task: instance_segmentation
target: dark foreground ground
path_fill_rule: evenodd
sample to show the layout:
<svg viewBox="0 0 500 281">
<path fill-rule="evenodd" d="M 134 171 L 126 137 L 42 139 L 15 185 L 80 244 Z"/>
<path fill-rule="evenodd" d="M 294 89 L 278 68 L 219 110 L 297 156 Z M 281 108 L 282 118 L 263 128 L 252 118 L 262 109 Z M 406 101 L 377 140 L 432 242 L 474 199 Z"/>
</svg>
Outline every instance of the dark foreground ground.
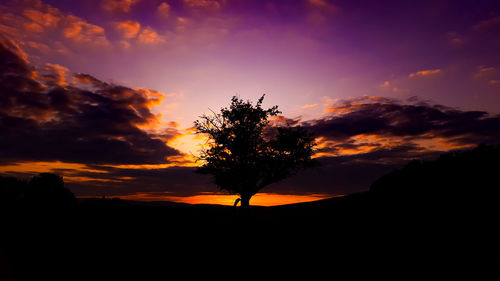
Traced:
<svg viewBox="0 0 500 281">
<path fill-rule="evenodd" d="M 0 280 L 48 280 L 105 279 L 116 280 L 133 277 L 137 280 L 191 279 L 195 277 L 232 279 L 253 278 L 291 278 L 324 279 L 326 273 L 330 277 L 340 273 L 394 276 L 403 279 L 410 277 L 474 273 L 475 277 L 484 276 L 498 280 L 499 256 L 498 218 L 491 207 L 471 211 L 468 207 L 440 208 L 428 203 L 424 206 L 408 206 L 403 202 L 384 202 L 375 199 L 369 192 L 309 203 L 272 207 L 252 207 L 246 212 L 231 207 L 215 206 L 141 204 L 107 199 L 81 200 L 76 208 L 64 210 L 9 210 L 9 214 L 3 211 Z"/>
<path fill-rule="evenodd" d="M 3 178 L 0 190 L 0 280 L 113 280 L 130 279 L 134 280 L 249 279 L 329 279 L 345 275 L 367 275 L 371 278 L 423 279 L 500 280 L 500 177 L 500 146 L 481 145 L 472 150 L 445 154 L 432 161 L 411 161 L 404 167 L 381 177 L 372 184 L 367 192 L 343 197 L 307 203 L 275 207 L 253 207 L 245 211 L 231 207 L 157 203 L 143 204 L 110 199 L 93 199 L 76 201 L 71 193 L 64 186 L 62 178 L 49 174 L 41 174 L 32 178 L 28 183 L 11 178 Z"/>
</svg>

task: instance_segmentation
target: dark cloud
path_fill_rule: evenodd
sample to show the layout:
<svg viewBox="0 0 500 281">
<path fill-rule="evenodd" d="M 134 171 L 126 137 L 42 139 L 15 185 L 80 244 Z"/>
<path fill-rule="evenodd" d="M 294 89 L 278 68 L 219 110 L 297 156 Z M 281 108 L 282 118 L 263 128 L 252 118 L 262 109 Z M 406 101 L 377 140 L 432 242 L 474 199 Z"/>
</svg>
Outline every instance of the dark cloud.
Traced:
<svg viewBox="0 0 500 281">
<path fill-rule="evenodd" d="M 356 192 L 366 191 L 369 187 L 371 183 L 383 175 L 388 173 L 403 166 L 408 162 L 414 159 L 434 159 L 439 156 L 441 152 L 437 151 L 422 151 L 412 145 L 404 145 L 392 148 L 382 148 L 376 149 L 370 152 L 351 155 L 345 155 L 330 157 L 322 157 L 318 159 L 321 164 L 319 167 L 307 170 L 281 182 L 271 185 L 265 188 L 264 192 L 268 192 L 300 194 L 348 194 Z"/>
<path fill-rule="evenodd" d="M 463 144 L 488 143 L 496 143 L 500 137 L 500 116 L 489 116 L 488 112 L 478 111 L 463 111 L 440 105 L 434 105 L 421 101 L 414 104 L 401 104 L 387 100 L 384 102 L 368 103 L 352 105 L 342 108 L 342 112 L 324 118 L 303 123 L 306 128 L 327 139 L 344 142 L 357 135 L 366 134 L 372 134 L 381 137 L 407 137 L 407 141 L 414 138 L 433 137 L 459 138 Z"/>
<path fill-rule="evenodd" d="M 174 167 L 159 169 L 133 169 L 106 167 L 99 166 L 97 168 L 108 173 L 96 173 L 85 171 L 78 172 L 78 176 L 107 180 L 111 181 L 79 182 L 72 182 L 68 183 L 68 187 L 74 192 L 79 195 L 95 196 L 106 195 L 128 195 L 138 193 L 160 193 L 169 194 L 175 196 L 189 196 L 218 191 L 217 187 L 211 183 L 210 178 L 207 176 L 195 173 L 195 168 L 189 167 Z"/>
<path fill-rule="evenodd" d="M 180 155 L 180 152 L 166 145 L 162 139 L 169 138 L 164 134 L 176 134 L 171 130 L 159 136 L 148 133 L 137 126 L 145 126 L 156 121 L 156 116 L 149 109 L 150 105 L 162 98 L 160 93 L 144 89 L 132 89 L 122 86 L 105 83 L 89 75 L 80 74 L 76 75 L 75 82 L 62 87 L 53 82 L 56 77 L 61 80 L 62 73 L 44 74 L 43 78 L 52 77 L 51 83 L 44 83 L 43 79 L 39 80 L 37 70 L 30 65 L 25 54 L 9 39 L 0 39 L 0 59 L 3 63 L 0 67 L 0 156 L 3 162 L 38 161 L 58 161 L 78 163 L 125 164 L 167 163 L 166 156 Z M 85 86 L 82 82 L 91 83 L 91 87 Z"/>
<path fill-rule="evenodd" d="M 400 168 L 410 161 L 416 159 L 434 159 L 446 151 L 471 147 L 481 143 L 496 144 L 500 142 L 500 116 L 490 116 L 487 112 L 475 111 L 463 111 L 413 98 L 408 105 L 395 100 L 370 97 L 364 97 L 339 102 L 338 110 L 332 110 L 332 115 L 317 120 L 302 122 L 302 125 L 322 138 L 318 152 L 324 156 L 319 158 L 322 166 L 301 173 L 282 182 L 267 187 L 265 192 L 290 193 L 314 193 L 347 194 L 367 190 L 373 181 L 395 169 Z M 437 141 L 439 146 L 425 145 L 425 141 Z M 364 135 L 372 135 L 374 139 L 357 138 Z"/>
</svg>

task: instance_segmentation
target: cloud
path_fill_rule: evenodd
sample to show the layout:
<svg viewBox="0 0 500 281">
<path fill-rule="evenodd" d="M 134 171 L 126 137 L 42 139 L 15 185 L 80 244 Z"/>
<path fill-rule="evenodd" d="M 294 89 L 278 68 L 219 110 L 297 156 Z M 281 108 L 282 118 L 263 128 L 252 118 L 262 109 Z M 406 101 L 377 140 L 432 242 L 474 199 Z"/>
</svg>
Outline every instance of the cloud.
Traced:
<svg viewBox="0 0 500 281">
<path fill-rule="evenodd" d="M 165 41 L 164 37 L 158 34 L 154 29 L 150 27 L 145 27 L 140 33 L 138 37 L 139 41 L 143 44 L 151 45 L 158 44 L 165 42 Z"/>
<path fill-rule="evenodd" d="M 90 86 L 98 88 L 102 88 L 110 86 L 108 83 L 101 81 L 94 77 L 88 74 L 80 73 L 75 73 L 74 75 L 73 73 L 73 78 L 78 82 L 84 84 L 90 85 Z"/>
<path fill-rule="evenodd" d="M 185 7 L 192 10 L 200 10 L 211 11 L 213 12 L 218 11 L 226 4 L 226 0 L 183 0 Z"/>
<path fill-rule="evenodd" d="M 32 41 L 23 41 L 21 43 L 23 47 L 28 48 L 32 50 L 36 50 L 37 52 L 46 54 L 47 53 L 50 51 L 50 47 L 47 44 L 34 42 Z"/>
<path fill-rule="evenodd" d="M 428 70 L 424 70 L 416 72 L 409 74 L 408 78 L 421 77 L 435 75 L 441 73 L 441 70 L 439 69 L 432 69 Z"/>
<path fill-rule="evenodd" d="M 8 4 L 10 6 L 4 6 L 5 11 L 2 11 L 0 18 L 0 25 L 5 34 L 11 37 L 20 38 L 26 36 L 25 32 L 32 33 L 41 33 L 51 29 L 56 29 L 64 18 L 64 14 L 57 9 L 49 5 L 44 4 L 40 1 L 13 1 Z"/>
<path fill-rule="evenodd" d="M 267 187 L 264 192 L 303 194 L 313 193 L 326 194 L 347 194 L 367 190 L 371 183 L 381 176 L 404 165 L 414 159 L 434 159 L 444 152 L 457 149 L 468 149 L 481 143 L 496 144 L 500 138 L 500 116 L 493 116 L 481 111 L 465 111 L 431 103 L 415 98 L 405 102 L 387 98 L 364 96 L 362 97 L 335 101 L 337 110 L 322 118 L 314 120 L 299 120 L 299 124 L 317 135 L 318 146 L 314 157 L 323 164 L 320 167 L 305 171 L 293 177 Z"/>
<path fill-rule="evenodd" d="M 26 9 L 28 10 L 24 10 L 23 14 L 26 18 L 31 19 L 33 24 L 36 24 L 40 26 L 47 27 L 55 27 L 61 19 L 61 15 L 58 10 L 52 9 L 51 8 L 48 12 L 44 12 L 32 9 Z"/>
<path fill-rule="evenodd" d="M 313 108 L 317 106 L 317 104 L 306 104 L 300 107 L 303 109 Z"/>
<path fill-rule="evenodd" d="M 58 161 L 74 163 L 127 164 L 155 164 L 168 163 L 168 156 L 182 155 L 179 151 L 166 145 L 162 139 L 168 134 L 177 134 L 174 129 L 160 135 L 140 129 L 158 123 L 158 116 L 149 110 L 160 102 L 164 96 L 156 91 L 145 89 L 135 89 L 103 82 L 89 75 L 75 74 L 71 81 L 66 80 L 70 75 L 68 69 L 58 65 L 50 64 L 41 69 L 32 66 L 23 52 L 10 40 L 2 38 L 0 42 L 0 57 L 5 63 L 0 68 L 0 127 L 2 133 L 0 137 L 0 157 L 4 162 L 47 161 Z"/>
<path fill-rule="evenodd" d="M 320 145 L 319 153 L 324 156 L 333 155 L 360 154 L 384 149 L 410 145 L 414 147 L 416 152 L 440 151 L 468 147 L 482 143 L 496 143 L 500 137 L 500 116 L 489 116 L 487 112 L 477 111 L 463 111 L 437 104 L 433 104 L 414 98 L 406 104 L 393 99 L 366 96 L 336 102 L 340 105 L 332 108 L 330 115 L 320 119 L 300 122 L 301 124 L 316 134 Z"/>
<path fill-rule="evenodd" d="M 171 8 L 169 4 L 165 2 L 163 2 L 159 4 L 156 9 L 156 14 L 159 19 L 164 20 L 168 19 L 170 14 L 170 10 Z"/>
<path fill-rule="evenodd" d="M 120 32 L 123 37 L 128 39 L 135 38 L 139 32 L 141 27 L 140 23 L 136 21 L 128 20 L 127 21 L 123 21 L 116 24 L 116 28 L 118 32 Z"/>
<path fill-rule="evenodd" d="M 498 16 L 485 20 L 482 21 L 473 26 L 472 29 L 476 31 L 484 31 L 497 30 L 500 25 L 500 16 Z"/>
<path fill-rule="evenodd" d="M 291 126 L 296 125 L 300 123 L 300 119 L 298 118 L 295 119 L 286 117 L 282 115 L 278 115 L 270 117 L 269 121 L 271 126 L 285 126 L 289 125 Z"/>
<path fill-rule="evenodd" d="M 56 52 L 60 52 L 63 48 L 57 45 L 63 43 L 75 46 L 92 46 L 101 47 L 110 45 L 103 27 L 90 23 L 83 19 L 77 16 L 63 13 L 58 9 L 51 6 L 40 1 L 32 0 L 34 1 L 14 1 L 4 8 L 9 12 L 0 17 L 0 27 L 9 38 L 15 39 L 20 42 L 25 41 L 29 41 L 33 47 L 35 44 L 49 46 L 48 50 L 52 49 Z"/>
<path fill-rule="evenodd" d="M 111 12 L 125 13 L 129 13 L 131 11 L 131 7 L 141 1 L 139 0 L 102 0 L 101 4 L 101 8 L 106 11 Z"/>
<path fill-rule="evenodd" d="M 308 9 L 307 17 L 309 21 L 314 24 L 322 24 L 326 22 L 332 16 L 336 14 L 340 11 L 339 7 L 325 0 L 307 0 L 306 3 L 307 11 Z"/>
<path fill-rule="evenodd" d="M 323 111 L 326 113 L 343 113 L 351 111 L 357 107 L 362 106 L 366 104 L 382 102 L 387 103 L 396 103 L 396 100 L 390 98 L 378 96 L 369 96 L 365 95 L 365 96 L 349 98 L 350 99 L 339 99 L 327 100 L 326 106 L 327 108 Z"/>
<path fill-rule="evenodd" d="M 168 126 L 173 127 L 178 127 L 180 124 L 178 122 L 174 121 L 170 121 L 169 123 L 168 121 Z"/>
<path fill-rule="evenodd" d="M 323 10 L 328 13 L 333 13 L 337 11 L 338 9 L 339 8 L 325 0 L 307 0 L 306 2 L 309 7 L 317 9 Z"/>
<path fill-rule="evenodd" d="M 487 66 L 480 66 L 479 68 L 478 66 L 476 73 L 474 73 L 473 78 L 481 80 L 485 80 L 489 81 L 490 80 L 499 79 L 500 77 L 500 71 L 498 71 L 495 67 Z"/>
<path fill-rule="evenodd" d="M 477 73 L 475 75 L 476 77 L 480 77 L 484 75 L 486 75 L 493 74 L 498 72 L 494 67 L 480 66 L 478 69 Z"/>
<path fill-rule="evenodd" d="M 84 182 L 75 182 L 68 186 L 78 194 L 83 195 L 98 196 L 103 194 L 114 195 L 132 195 L 137 193 L 152 192 L 166 192 L 180 196 L 187 196 L 196 195 L 201 193 L 216 192 L 217 188 L 214 184 L 210 183 L 210 179 L 206 176 L 195 173 L 193 167 L 174 167 L 154 169 L 136 169 L 105 167 L 99 167 L 99 169 L 105 169 L 106 173 L 97 175 L 104 179 L 114 179 L 126 177 L 133 178 L 120 182 L 105 182 L 92 184 L 92 188 L 88 188 L 89 184 Z M 97 174 L 89 172 L 81 172 L 77 175 L 92 178 Z"/>
<path fill-rule="evenodd" d="M 494 67 L 488 66 L 479 66 L 473 76 L 474 79 L 481 82 L 483 84 L 484 84 L 495 87 L 495 86 L 500 85 L 500 71 Z"/>
<path fill-rule="evenodd" d="M 110 45 L 110 44 L 105 35 L 104 28 L 99 26 L 88 23 L 80 18 L 75 16 L 70 15 L 64 18 L 64 24 L 63 33 L 66 38 L 71 39 L 78 43 L 84 43 L 96 45 L 101 46 L 106 46 Z"/>
<path fill-rule="evenodd" d="M 462 52 L 462 56 L 477 56 L 479 55 L 484 57 L 494 53 L 500 47 L 500 41 L 498 35 L 498 31 L 500 27 L 500 16 L 494 16 L 490 18 L 482 20 L 471 26 L 469 28 L 459 32 L 448 32 L 445 37 L 453 48 Z"/>
<path fill-rule="evenodd" d="M 42 72 L 37 74 L 37 78 L 41 81 L 46 85 L 50 87 L 61 86 L 59 87 L 64 87 L 68 85 L 67 77 L 69 73 L 69 69 L 63 66 L 57 64 L 53 64 L 47 63 L 42 70 Z"/>
</svg>

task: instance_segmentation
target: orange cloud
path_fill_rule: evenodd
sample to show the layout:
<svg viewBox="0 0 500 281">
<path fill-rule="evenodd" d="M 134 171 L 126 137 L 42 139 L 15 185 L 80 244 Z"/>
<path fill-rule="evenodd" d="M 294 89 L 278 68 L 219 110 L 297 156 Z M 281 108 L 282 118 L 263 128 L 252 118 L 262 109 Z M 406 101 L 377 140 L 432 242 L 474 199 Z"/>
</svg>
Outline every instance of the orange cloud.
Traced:
<svg viewBox="0 0 500 281">
<path fill-rule="evenodd" d="M 107 46 L 110 44 L 105 35 L 104 29 L 101 27 L 96 25 L 90 24 L 80 18 L 75 16 L 70 15 L 65 18 L 65 26 L 63 30 L 63 34 L 66 38 L 71 39 L 79 43 L 90 43 L 94 45 Z"/>
<path fill-rule="evenodd" d="M 70 163 L 58 161 L 51 162 L 27 162 L 17 163 L 6 165 L 0 165 L 0 172 L 3 173 L 42 173 L 58 171 L 64 175 L 68 175 L 73 174 L 76 172 L 103 173 L 108 173 L 108 171 L 89 168 L 87 165 L 78 163 Z"/>
<path fill-rule="evenodd" d="M 99 182 L 112 183 L 110 182 L 117 183 L 122 183 L 128 180 L 135 179 L 132 177 L 126 177 L 106 178 L 93 177 L 75 176 L 64 176 L 64 181 L 67 182 Z"/>
<path fill-rule="evenodd" d="M 330 107 L 324 110 L 324 113 L 340 112 L 353 110 L 354 108 L 359 107 L 365 105 L 365 103 L 351 103 L 353 104 L 343 105 L 345 106 Z"/>
<path fill-rule="evenodd" d="M 25 41 L 23 42 L 22 43 L 23 47 L 27 47 L 39 51 L 37 52 L 46 53 L 50 51 L 50 47 L 49 46 L 45 44 L 32 41 Z"/>
<path fill-rule="evenodd" d="M 118 183 L 122 183 L 125 181 L 135 179 L 132 177 L 116 176 L 114 177 L 110 175 L 109 171 L 90 168 L 87 165 L 78 163 L 70 163 L 58 161 L 54 161 L 52 162 L 23 162 L 0 166 L 0 173 L 24 173 L 28 174 L 49 173 L 56 173 L 63 176 L 65 182 L 100 182 L 109 183 L 113 182 Z M 85 176 L 81 176 L 80 173 L 93 173 L 92 177 Z"/>
<path fill-rule="evenodd" d="M 40 80 L 44 82 L 49 86 L 53 86 L 58 85 L 56 86 L 64 87 L 68 85 L 67 77 L 66 77 L 69 72 L 69 69 L 63 66 L 56 64 L 51 64 L 47 63 L 42 71 L 43 71 L 42 75 L 39 76 Z"/>
<path fill-rule="evenodd" d="M 150 109 L 161 104 L 165 97 L 165 95 L 161 92 L 149 89 L 141 88 L 140 88 L 133 89 L 141 94 L 145 99 L 146 100 L 145 105 L 148 109 Z"/>
<path fill-rule="evenodd" d="M 65 55 L 70 53 L 69 49 L 64 46 L 66 40 L 61 40 L 61 36 L 79 44 L 72 47 L 79 46 L 84 43 L 100 47 L 110 45 L 103 28 L 97 25 L 92 24 L 81 18 L 73 15 L 68 15 L 53 7 L 40 1 L 21 1 L 29 4 L 29 8 L 22 9 L 16 8 L 11 8 L 12 12 L 0 15 L 0 31 L 14 39 L 23 42 L 29 41 L 33 44 L 44 44 L 48 46 L 44 51 L 50 51 Z M 33 33 L 41 34 L 42 36 L 34 35 Z M 19 1 L 12 1 L 14 3 Z"/>
<path fill-rule="evenodd" d="M 216 11 L 220 10 L 223 5 L 225 5 L 226 1 L 224 0 L 220 1 L 214 0 L 184 0 L 184 5 L 190 9 L 201 9 L 211 11 Z"/>
<path fill-rule="evenodd" d="M 172 121 L 170 122 L 168 122 L 167 125 L 171 127 L 175 127 L 174 128 L 179 126 L 180 124 L 178 122 Z"/>
<path fill-rule="evenodd" d="M 302 109 L 313 108 L 317 106 L 317 104 L 308 104 L 301 106 Z"/>
<path fill-rule="evenodd" d="M 23 23 L 23 27 L 26 31 L 33 32 L 42 32 L 44 31 L 43 27 L 36 23 L 33 22 Z"/>
<path fill-rule="evenodd" d="M 409 78 L 420 77 L 434 75 L 441 73 L 441 70 L 439 69 L 434 69 L 432 70 L 424 70 L 409 74 Z"/>
<path fill-rule="evenodd" d="M 162 43 L 166 40 L 165 39 L 157 33 L 154 29 L 150 27 L 145 27 L 140 33 L 138 37 L 140 42 L 144 44 L 157 44 Z"/>
<path fill-rule="evenodd" d="M 50 12 L 44 12 L 32 9 L 29 9 L 24 11 L 23 15 L 34 22 L 35 23 L 40 26 L 49 27 L 55 27 L 61 19 L 61 13 L 56 9 L 52 9 L 48 11 Z"/>
<path fill-rule="evenodd" d="M 141 26 L 139 22 L 130 20 L 126 20 L 128 21 L 124 21 L 117 23 L 116 28 L 122 35 L 123 37 L 128 39 L 136 37 L 140 30 Z"/>
<path fill-rule="evenodd" d="M 97 87 L 106 87 L 108 84 L 99 80 L 96 78 L 90 75 L 81 73 L 77 73 L 73 75 L 73 77 L 76 81 L 77 82 L 84 84 L 86 84 Z"/>
<path fill-rule="evenodd" d="M 197 167 L 202 163 L 197 162 L 197 157 L 190 153 L 183 153 L 185 154 L 169 156 L 165 159 L 170 163 L 160 164 L 127 164 L 105 165 L 101 165 L 104 167 L 109 167 L 121 169 L 130 169 L 145 170 L 149 170 L 164 169 L 174 167 Z M 179 147 L 176 147 L 170 142 L 168 142 L 168 145 L 176 149 Z M 176 139 L 176 136 L 172 137 Z"/>
<path fill-rule="evenodd" d="M 0 38 L 0 43 L 1 43 L 5 44 L 7 48 L 22 60 L 22 63 L 27 65 L 31 63 L 29 62 L 28 58 L 28 55 L 19 47 L 18 43 L 13 40 L 8 40 L 10 39 L 4 40 L 2 39 L 4 38 Z"/>
<path fill-rule="evenodd" d="M 170 5 L 165 2 L 163 2 L 159 4 L 156 10 L 157 17 L 163 20 L 165 20 L 169 17 L 170 11 Z"/>
<path fill-rule="evenodd" d="M 460 142 L 460 139 L 464 136 L 456 137 L 443 137 L 437 136 L 431 133 L 427 133 L 422 135 L 417 139 L 413 142 L 423 151 L 449 151 L 458 149 L 473 148 L 477 144 L 465 143 Z"/>
<path fill-rule="evenodd" d="M 480 66 L 477 71 L 474 75 L 473 77 L 476 79 L 491 79 L 496 76 L 499 72 L 496 68 L 492 67 L 482 66 Z"/>
<path fill-rule="evenodd" d="M 39 5 L 34 5 L 30 8 L 24 10 L 17 14 L 10 13 L 2 15 L 0 18 L 0 22 L 4 23 L 2 30 L 4 32 L 15 38 L 21 37 L 25 36 L 24 32 L 19 34 L 19 30 L 22 26 L 23 31 L 38 33 L 44 32 L 46 28 L 55 28 L 64 16 L 59 10 L 48 5 L 44 5 L 39 3 Z"/>
<path fill-rule="evenodd" d="M 437 136 L 431 133 L 427 133 L 416 137 L 410 138 L 403 136 L 391 136 L 379 134 L 360 134 L 353 136 L 346 140 L 340 141 L 336 141 L 321 137 L 316 138 L 317 147 L 316 148 L 317 152 L 313 156 L 313 158 L 324 157 L 349 156 L 350 155 L 364 154 L 381 150 L 386 150 L 388 151 L 409 145 L 414 146 L 414 151 L 420 153 L 439 151 L 448 151 L 458 149 L 462 149 L 474 147 L 477 144 L 463 143 L 460 141 L 463 136 L 455 137 L 443 137 Z M 381 161 L 384 159 L 378 159 Z"/>
<path fill-rule="evenodd" d="M 141 0 L 102 0 L 101 5 L 102 9 L 109 12 L 116 12 L 127 13 L 131 11 L 131 7 L 140 1 Z"/>
<path fill-rule="evenodd" d="M 391 148 L 402 144 L 402 139 L 397 137 L 389 137 L 370 134 L 360 134 L 352 137 L 345 141 L 340 142 L 329 140 L 323 137 L 316 138 L 317 147 L 317 151 L 312 158 L 324 157 L 352 155 L 368 153 L 381 148 Z"/>
<path fill-rule="evenodd" d="M 300 119 L 298 119 L 288 118 L 282 115 L 278 115 L 274 116 L 271 116 L 269 119 L 271 127 L 272 126 L 276 126 L 293 125 L 300 123 Z"/>
</svg>

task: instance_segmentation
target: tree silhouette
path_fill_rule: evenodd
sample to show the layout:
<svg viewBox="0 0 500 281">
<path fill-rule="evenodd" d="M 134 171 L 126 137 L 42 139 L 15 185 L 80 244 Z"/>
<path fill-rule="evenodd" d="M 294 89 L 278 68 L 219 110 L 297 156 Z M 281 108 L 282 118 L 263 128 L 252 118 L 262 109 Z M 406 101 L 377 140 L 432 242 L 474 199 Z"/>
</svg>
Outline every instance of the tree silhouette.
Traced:
<svg viewBox="0 0 500 281">
<path fill-rule="evenodd" d="M 28 181 L 22 180 L 12 177 L 6 177 L 0 176 L 0 209 L 5 208 L 25 207 L 29 209 L 48 210 L 58 210 L 72 208 L 77 204 L 76 198 L 72 192 L 64 186 L 64 182 L 62 177 L 51 173 L 41 173 L 34 176 Z"/>
<path fill-rule="evenodd" d="M 212 175 L 215 183 L 219 188 L 240 195 L 242 208 L 248 207 L 251 197 L 264 187 L 293 175 L 303 169 L 317 164 L 311 157 L 315 144 L 313 135 L 301 127 L 288 125 L 280 127 L 270 125 L 269 117 L 276 116 L 281 113 L 276 105 L 266 110 L 262 108 L 264 94 L 256 104 L 233 97 L 229 108 L 222 108 L 219 114 L 214 112 L 211 116 L 204 115 L 194 122 L 197 132 L 208 136 L 209 140 L 206 147 L 202 149 L 199 159 L 203 164 L 197 168 L 197 172 Z"/>
<path fill-rule="evenodd" d="M 62 177 L 51 173 L 40 173 L 39 175 L 32 177 L 28 184 L 25 194 L 25 199 L 29 205 L 46 208 L 67 208 L 76 205 L 76 200 L 72 192 L 64 186 L 64 182 Z"/>
<path fill-rule="evenodd" d="M 24 195 L 27 186 L 27 182 L 18 179 L 13 177 L 6 177 L 0 176 L 0 208 L 7 208 L 15 206 L 19 206 L 24 199 Z"/>
</svg>

